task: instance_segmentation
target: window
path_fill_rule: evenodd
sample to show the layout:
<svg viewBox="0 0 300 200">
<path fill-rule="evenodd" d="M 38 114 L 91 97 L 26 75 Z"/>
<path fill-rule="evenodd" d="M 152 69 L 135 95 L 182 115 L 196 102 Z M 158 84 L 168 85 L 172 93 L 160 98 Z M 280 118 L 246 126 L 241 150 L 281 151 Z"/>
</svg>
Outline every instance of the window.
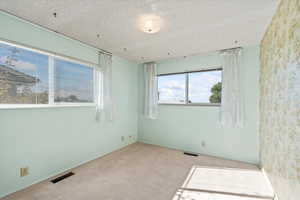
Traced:
<svg viewBox="0 0 300 200">
<path fill-rule="evenodd" d="M 94 77 L 94 68 L 86 65 L 80 64 L 52 56 L 7 44 L 0 43 L 0 104 L 16 104 L 20 105 L 28 104 L 32 105 L 36 104 L 43 105 L 68 104 L 75 104 L 94 103 L 94 91 L 93 87 Z"/>
<path fill-rule="evenodd" d="M 186 96 L 185 87 L 186 87 L 185 82 L 186 84 L 185 78 L 185 74 L 176 74 L 172 75 L 163 75 L 158 78 L 158 90 L 159 102 L 162 103 L 176 103 L 181 104 L 185 103 Z"/>
<path fill-rule="evenodd" d="M 0 104 L 48 104 L 48 56 L 22 49 L 11 46 L 4 44 L 0 44 Z"/>
<path fill-rule="evenodd" d="M 72 63 L 64 60 L 55 59 L 54 64 L 54 80 L 55 86 L 54 92 L 55 96 L 54 98 L 54 102 L 60 102 L 58 103 L 64 102 L 64 103 L 68 102 L 84 103 L 88 102 L 90 103 L 94 102 L 93 91 L 93 68 L 84 66 L 79 64 Z"/>
<path fill-rule="evenodd" d="M 212 69 L 210 70 L 206 70 L 194 72 L 190 72 L 171 74 L 163 74 L 158 76 L 158 88 L 159 104 L 204 104 L 219 105 L 221 102 L 222 76 L 222 69 Z"/>
<path fill-rule="evenodd" d="M 193 72 L 188 74 L 190 76 L 188 77 L 189 83 L 189 90 L 188 88 L 189 93 L 188 95 L 189 103 L 221 103 L 221 89 L 222 85 L 221 84 L 222 80 L 221 78 L 222 74 L 221 70 L 214 70 L 212 71 Z"/>
</svg>

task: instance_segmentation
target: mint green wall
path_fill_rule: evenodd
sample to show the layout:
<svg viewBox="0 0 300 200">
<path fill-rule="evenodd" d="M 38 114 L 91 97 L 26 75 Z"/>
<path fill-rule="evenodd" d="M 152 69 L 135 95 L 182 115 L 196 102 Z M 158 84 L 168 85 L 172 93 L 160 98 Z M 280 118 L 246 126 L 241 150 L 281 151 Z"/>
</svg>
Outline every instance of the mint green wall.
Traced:
<svg viewBox="0 0 300 200">
<path fill-rule="evenodd" d="M 120 148 L 128 144 L 136 141 L 137 135 L 137 65 L 120 58 L 113 56 L 113 94 L 115 110 L 115 119 L 113 123 L 101 123 L 94 120 L 95 109 L 90 107 L 46 108 L 0 110 L 0 197 L 20 189 L 70 168 L 108 153 Z M 97 62 L 97 51 L 87 46 L 37 27 L 0 12 L 0 38 L 3 38 L 27 44 L 33 46 L 94 62 Z M 29 166 L 30 175 L 22 178 L 19 177 L 19 167 Z M 121 136 L 125 136 L 125 141 L 121 142 Z M 133 139 L 129 139 L 129 135 L 133 135 Z"/>
<path fill-rule="evenodd" d="M 219 122 L 219 107 L 197 106 L 159 105 L 159 116 L 157 120 L 152 120 L 146 119 L 142 116 L 143 96 L 143 90 L 142 67 L 139 67 L 139 103 L 139 127 L 138 140 L 143 142 L 165 146 L 173 148 L 213 155 L 236 160 L 244 161 L 257 164 L 259 160 L 258 153 L 258 107 L 259 85 L 259 46 L 253 46 L 244 48 L 244 60 L 242 66 L 244 72 L 246 89 L 246 124 L 244 128 L 222 128 Z M 163 73 L 180 72 L 188 70 L 198 70 L 202 68 L 215 67 L 221 66 L 219 57 L 217 53 L 211 53 L 206 55 L 202 55 L 163 61 L 158 63 L 158 73 Z M 205 147 L 200 146 L 202 141 L 205 141 Z"/>
<path fill-rule="evenodd" d="M 98 59 L 96 49 L 90 47 L 81 43 L 58 34 L 39 27 L 17 18 L 13 16 L 7 14 L 0 11 L 0 23 L 1 27 L 0 32 L 0 38 L 2 38 L 10 40 L 15 41 L 35 47 L 37 47 L 51 51 L 74 57 L 83 59 L 91 62 L 98 63 Z"/>
</svg>

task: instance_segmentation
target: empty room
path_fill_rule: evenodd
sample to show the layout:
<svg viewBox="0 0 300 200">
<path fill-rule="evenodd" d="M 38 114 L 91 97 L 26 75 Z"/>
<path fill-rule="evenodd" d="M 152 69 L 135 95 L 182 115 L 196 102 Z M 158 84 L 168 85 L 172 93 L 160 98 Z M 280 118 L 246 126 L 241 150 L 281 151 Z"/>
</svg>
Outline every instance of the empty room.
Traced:
<svg viewBox="0 0 300 200">
<path fill-rule="evenodd" d="M 0 0 L 0 200 L 300 200 L 300 0 L 71 0 Z"/>
</svg>

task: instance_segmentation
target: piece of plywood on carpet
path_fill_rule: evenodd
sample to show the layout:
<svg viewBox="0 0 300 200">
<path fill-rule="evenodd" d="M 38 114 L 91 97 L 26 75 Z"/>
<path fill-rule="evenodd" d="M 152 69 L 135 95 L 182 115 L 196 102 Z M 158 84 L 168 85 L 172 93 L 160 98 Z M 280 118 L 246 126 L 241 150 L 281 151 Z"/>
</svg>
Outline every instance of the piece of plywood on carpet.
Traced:
<svg viewBox="0 0 300 200">
<path fill-rule="evenodd" d="M 247 197 L 243 196 L 229 195 L 213 193 L 203 192 L 195 191 L 191 191 L 179 189 L 175 195 L 173 199 L 174 200 L 269 200 L 264 198 Z"/>
<path fill-rule="evenodd" d="M 198 191 L 208 191 L 220 193 L 224 193 L 240 195 L 245 196 L 255 196 L 267 198 L 272 199 L 274 195 L 272 189 L 268 183 L 264 175 L 261 171 L 257 170 L 245 169 L 232 168 L 212 167 L 198 166 L 194 166 L 191 170 L 187 178 L 182 186 L 182 189 Z"/>
</svg>

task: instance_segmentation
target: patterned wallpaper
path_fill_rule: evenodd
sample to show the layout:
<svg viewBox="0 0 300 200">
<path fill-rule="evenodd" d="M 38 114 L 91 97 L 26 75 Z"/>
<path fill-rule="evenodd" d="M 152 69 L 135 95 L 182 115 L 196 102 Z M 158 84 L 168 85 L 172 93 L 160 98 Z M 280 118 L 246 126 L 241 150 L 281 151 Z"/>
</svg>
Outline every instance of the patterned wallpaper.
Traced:
<svg viewBox="0 0 300 200">
<path fill-rule="evenodd" d="M 261 45 L 261 66 L 260 89 L 261 94 L 260 103 L 260 126 L 261 142 L 260 147 L 261 165 L 267 173 L 274 188 L 279 200 L 300 200 L 300 0 L 281 0 L 276 13 L 265 35 Z"/>
</svg>

